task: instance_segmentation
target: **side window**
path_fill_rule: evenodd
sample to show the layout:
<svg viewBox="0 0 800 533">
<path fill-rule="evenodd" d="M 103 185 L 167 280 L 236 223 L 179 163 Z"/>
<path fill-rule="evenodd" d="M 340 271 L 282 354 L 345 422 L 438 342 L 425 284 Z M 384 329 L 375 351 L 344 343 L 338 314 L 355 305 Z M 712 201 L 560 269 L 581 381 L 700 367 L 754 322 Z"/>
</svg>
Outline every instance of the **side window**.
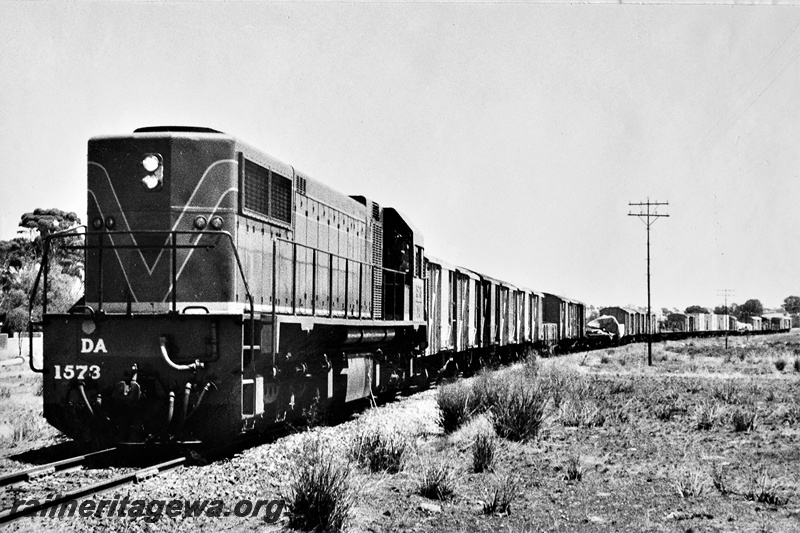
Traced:
<svg viewBox="0 0 800 533">
<path fill-rule="evenodd" d="M 286 224 L 291 224 L 292 206 L 292 180 L 259 165 L 247 159 L 243 159 L 244 163 L 243 178 L 243 213 L 258 218 L 270 218 Z"/>
</svg>

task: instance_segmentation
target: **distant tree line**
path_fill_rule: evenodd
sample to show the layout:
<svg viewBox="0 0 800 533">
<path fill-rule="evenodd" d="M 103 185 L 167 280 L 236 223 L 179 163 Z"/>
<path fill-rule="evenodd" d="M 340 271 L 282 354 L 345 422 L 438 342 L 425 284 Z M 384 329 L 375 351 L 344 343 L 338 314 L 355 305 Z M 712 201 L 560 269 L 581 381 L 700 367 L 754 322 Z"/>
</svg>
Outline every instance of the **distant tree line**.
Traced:
<svg viewBox="0 0 800 533">
<path fill-rule="evenodd" d="M 0 241 L 0 319 L 3 333 L 27 331 L 29 322 L 29 298 L 42 260 L 45 238 L 54 233 L 80 225 L 80 220 L 76 213 L 53 209 L 38 209 L 22 215 L 19 226 L 27 231 L 27 236 L 19 236 L 8 241 Z M 83 292 L 83 278 L 84 274 L 83 251 L 69 248 L 82 242 L 82 236 L 68 239 L 54 239 L 48 253 L 49 274 L 48 279 L 48 311 L 65 312 L 78 300 Z M 33 320 L 41 320 L 42 289 L 41 285 L 34 301 Z"/>
</svg>

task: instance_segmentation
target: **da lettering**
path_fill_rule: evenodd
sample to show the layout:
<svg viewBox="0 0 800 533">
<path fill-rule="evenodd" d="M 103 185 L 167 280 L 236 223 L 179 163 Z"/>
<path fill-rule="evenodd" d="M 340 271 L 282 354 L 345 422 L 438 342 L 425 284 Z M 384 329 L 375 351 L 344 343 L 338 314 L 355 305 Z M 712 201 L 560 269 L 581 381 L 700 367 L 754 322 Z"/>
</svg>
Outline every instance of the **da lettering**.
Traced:
<svg viewBox="0 0 800 533">
<path fill-rule="evenodd" d="M 104 342 L 102 338 L 98 339 L 96 343 L 90 338 L 81 338 L 81 353 L 108 353 Z"/>
</svg>

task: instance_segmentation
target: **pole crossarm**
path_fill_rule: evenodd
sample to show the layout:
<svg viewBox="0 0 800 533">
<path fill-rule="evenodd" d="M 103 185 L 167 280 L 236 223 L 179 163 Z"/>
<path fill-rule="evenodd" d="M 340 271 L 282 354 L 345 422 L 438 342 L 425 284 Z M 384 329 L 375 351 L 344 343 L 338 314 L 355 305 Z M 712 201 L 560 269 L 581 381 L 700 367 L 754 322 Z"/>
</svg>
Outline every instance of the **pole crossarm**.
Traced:
<svg viewBox="0 0 800 533">
<path fill-rule="evenodd" d="M 647 202 L 629 202 L 629 206 L 640 208 L 638 213 L 634 213 L 629 211 L 628 216 L 634 216 L 640 218 L 649 228 L 658 218 L 669 217 L 669 214 L 657 213 L 658 206 L 669 206 L 668 202 L 649 201 L 649 198 Z M 646 210 L 640 209 L 642 208 L 646 208 Z M 654 208 L 651 212 L 651 207 Z"/>
<path fill-rule="evenodd" d="M 724 306 L 726 316 L 729 314 L 728 301 L 728 296 L 735 294 L 735 289 L 718 289 L 718 296 L 723 296 L 725 301 Z M 728 345 L 728 330 L 730 329 L 728 324 L 725 324 L 725 348 L 727 351 Z"/>
</svg>

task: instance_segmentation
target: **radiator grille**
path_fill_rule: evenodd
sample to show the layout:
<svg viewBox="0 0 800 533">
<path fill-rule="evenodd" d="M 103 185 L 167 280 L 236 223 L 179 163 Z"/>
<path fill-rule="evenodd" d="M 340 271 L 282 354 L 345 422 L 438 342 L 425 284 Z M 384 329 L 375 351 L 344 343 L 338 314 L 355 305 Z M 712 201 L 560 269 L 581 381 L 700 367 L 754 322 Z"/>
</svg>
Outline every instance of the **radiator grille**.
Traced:
<svg viewBox="0 0 800 533">
<path fill-rule="evenodd" d="M 373 226 L 372 257 L 373 269 L 373 302 L 374 318 L 378 319 L 383 318 L 382 305 L 383 301 L 382 297 L 383 281 L 382 261 L 383 257 L 383 245 L 382 224 L 375 222 Z"/>
<path fill-rule="evenodd" d="M 250 161 L 245 160 L 245 183 L 244 206 L 248 209 L 264 216 L 268 216 L 269 197 L 269 171 L 266 169 Z"/>
<path fill-rule="evenodd" d="M 270 217 L 285 223 L 291 223 L 291 211 L 292 203 L 291 199 L 292 183 L 290 179 L 273 172 L 249 160 L 245 160 L 244 183 L 244 192 L 243 196 L 244 208 L 258 215 Z"/>
<path fill-rule="evenodd" d="M 287 223 L 291 223 L 291 179 L 272 173 L 271 180 L 270 215 L 274 218 Z"/>
</svg>

